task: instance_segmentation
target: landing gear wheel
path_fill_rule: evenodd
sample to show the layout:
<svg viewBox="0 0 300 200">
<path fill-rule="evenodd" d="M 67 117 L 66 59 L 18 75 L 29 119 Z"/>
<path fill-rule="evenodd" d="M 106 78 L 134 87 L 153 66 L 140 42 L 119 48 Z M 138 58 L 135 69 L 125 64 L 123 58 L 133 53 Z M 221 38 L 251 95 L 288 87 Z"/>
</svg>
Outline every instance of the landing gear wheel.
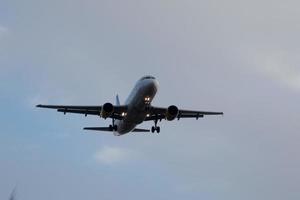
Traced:
<svg viewBox="0 0 300 200">
<path fill-rule="evenodd" d="M 156 132 L 159 133 L 160 133 L 160 129 L 159 125 L 156 129 Z"/>
<path fill-rule="evenodd" d="M 160 127 L 158 126 L 154 127 L 156 126 L 152 126 L 151 131 L 153 134 L 155 132 L 160 133 Z"/>
<path fill-rule="evenodd" d="M 157 126 L 158 119 L 157 115 L 155 121 L 154 119 L 154 124 L 156 125 L 152 126 L 151 131 L 153 134 L 156 130 L 157 133 L 160 133 L 160 128 L 161 127 Z"/>
<path fill-rule="evenodd" d="M 152 126 L 151 131 L 153 134 L 155 132 L 155 128 L 156 127 Z"/>
<path fill-rule="evenodd" d="M 112 131 L 117 131 L 117 127 L 118 128 L 116 124 L 115 126 L 115 120 L 116 119 L 112 118 L 112 123 L 113 124 L 109 125 L 109 130 Z"/>
<path fill-rule="evenodd" d="M 117 131 L 117 125 L 114 125 L 113 128 L 114 131 Z"/>
</svg>

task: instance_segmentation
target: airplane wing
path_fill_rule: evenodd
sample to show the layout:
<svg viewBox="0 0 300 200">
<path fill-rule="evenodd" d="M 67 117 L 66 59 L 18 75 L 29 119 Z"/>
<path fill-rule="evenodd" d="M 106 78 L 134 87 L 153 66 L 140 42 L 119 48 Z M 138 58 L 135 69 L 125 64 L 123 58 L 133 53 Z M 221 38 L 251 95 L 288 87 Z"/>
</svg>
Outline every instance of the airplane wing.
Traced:
<svg viewBox="0 0 300 200">
<path fill-rule="evenodd" d="M 42 108 L 56 109 L 58 112 L 62 112 L 65 114 L 67 113 L 84 114 L 85 116 L 90 115 L 96 115 L 100 116 L 102 106 L 77 106 L 59 105 L 37 105 L 37 107 Z M 123 118 L 122 114 L 123 112 L 127 112 L 127 106 L 123 106 L 117 105 L 118 106 L 114 106 L 114 110 L 113 114 L 109 117 L 112 118 L 122 120 Z"/>
<path fill-rule="evenodd" d="M 202 118 L 206 115 L 223 115 L 223 112 L 219 112 L 203 111 L 189 110 L 185 110 L 179 109 L 178 112 L 177 119 L 184 118 L 193 118 L 197 119 Z M 150 108 L 151 112 L 150 116 L 146 117 L 145 121 L 149 121 L 157 119 L 159 120 L 166 119 L 167 108 L 159 107 L 152 107 Z"/>
</svg>

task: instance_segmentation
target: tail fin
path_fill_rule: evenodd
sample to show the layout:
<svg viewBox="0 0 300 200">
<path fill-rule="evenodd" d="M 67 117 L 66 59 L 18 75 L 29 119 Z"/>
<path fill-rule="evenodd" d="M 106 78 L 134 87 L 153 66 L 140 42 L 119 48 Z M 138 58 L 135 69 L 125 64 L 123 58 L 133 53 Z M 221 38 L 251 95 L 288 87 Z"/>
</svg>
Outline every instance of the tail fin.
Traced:
<svg viewBox="0 0 300 200">
<path fill-rule="evenodd" d="M 119 97 L 120 96 L 116 95 L 116 105 L 120 105 L 120 102 Z"/>
<path fill-rule="evenodd" d="M 15 200 L 16 198 L 16 187 L 15 187 L 12 192 L 9 198 L 9 200 Z"/>
</svg>

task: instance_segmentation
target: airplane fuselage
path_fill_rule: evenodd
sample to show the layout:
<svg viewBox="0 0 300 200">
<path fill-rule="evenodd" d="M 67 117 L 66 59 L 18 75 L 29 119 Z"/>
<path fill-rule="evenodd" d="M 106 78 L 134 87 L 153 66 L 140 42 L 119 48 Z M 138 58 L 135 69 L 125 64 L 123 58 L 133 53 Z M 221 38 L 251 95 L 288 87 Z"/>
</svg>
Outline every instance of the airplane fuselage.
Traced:
<svg viewBox="0 0 300 200">
<path fill-rule="evenodd" d="M 116 135 L 122 135 L 132 131 L 137 125 L 142 123 L 147 116 L 148 112 L 147 108 L 151 103 L 158 89 L 158 83 L 156 79 L 146 79 L 142 80 L 139 80 L 131 92 L 125 103 L 128 107 L 128 109 L 123 120 L 116 120 L 117 130 L 117 131 L 113 133 Z"/>
</svg>

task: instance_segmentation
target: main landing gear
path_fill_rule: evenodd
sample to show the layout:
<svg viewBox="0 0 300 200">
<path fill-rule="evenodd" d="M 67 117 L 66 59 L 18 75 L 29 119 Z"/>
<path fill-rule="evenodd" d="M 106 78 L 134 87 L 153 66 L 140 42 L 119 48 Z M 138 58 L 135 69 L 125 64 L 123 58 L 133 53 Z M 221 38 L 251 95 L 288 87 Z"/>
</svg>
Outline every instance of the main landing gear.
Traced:
<svg viewBox="0 0 300 200">
<path fill-rule="evenodd" d="M 160 127 L 158 126 L 157 125 L 158 120 L 156 119 L 154 122 L 155 124 L 156 125 L 152 126 L 151 131 L 153 134 L 156 130 L 157 133 L 160 133 Z"/>
<path fill-rule="evenodd" d="M 113 117 L 112 121 L 112 125 L 109 125 L 110 132 L 111 131 L 117 131 L 117 127 L 118 128 L 116 124 L 115 126 L 115 120 Z"/>
<path fill-rule="evenodd" d="M 109 125 L 110 132 L 111 131 L 117 131 L 117 125 Z"/>
</svg>

